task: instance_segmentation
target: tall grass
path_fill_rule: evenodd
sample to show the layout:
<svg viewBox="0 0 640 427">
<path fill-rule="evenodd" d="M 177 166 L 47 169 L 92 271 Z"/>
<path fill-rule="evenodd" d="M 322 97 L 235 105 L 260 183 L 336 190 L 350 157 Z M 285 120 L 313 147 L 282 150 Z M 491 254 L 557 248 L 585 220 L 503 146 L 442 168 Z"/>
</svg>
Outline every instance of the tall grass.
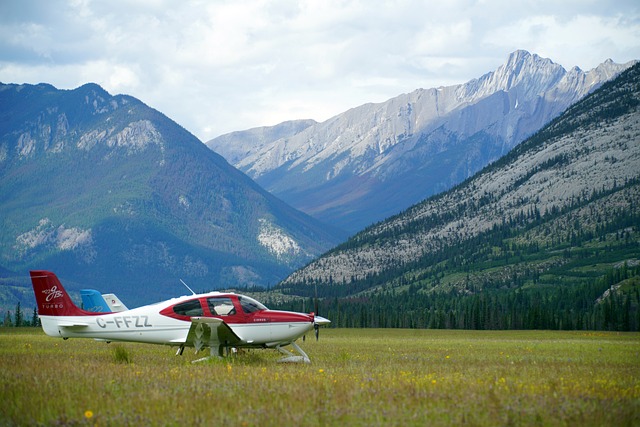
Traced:
<svg viewBox="0 0 640 427">
<path fill-rule="evenodd" d="M 118 363 L 122 363 L 126 364 L 131 363 L 132 360 L 129 351 L 123 345 L 119 344 L 115 344 L 113 347 L 113 353 L 114 361 Z"/>
<path fill-rule="evenodd" d="M 281 356 L 272 350 L 255 350 L 227 359 L 195 364 L 189 362 L 203 356 L 187 349 L 182 357 L 176 357 L 174 348 L 130 343 L 120 344 L 129 358 L 129 363 L 120 363 L 114 355 L 113 344 L 75 339 L 65 341 L 48 337 L 31 329 L 1 328 L 0 333 L 0 425 L 247 425 L 481 425 L 638 425 L 640 421 L 640 333 L 551 332 L 336 329 L 322 330 L 319 343 L 312 339 L 299 343 L 312 359 L 312 365 L 276 363 Z"/>
</svg>

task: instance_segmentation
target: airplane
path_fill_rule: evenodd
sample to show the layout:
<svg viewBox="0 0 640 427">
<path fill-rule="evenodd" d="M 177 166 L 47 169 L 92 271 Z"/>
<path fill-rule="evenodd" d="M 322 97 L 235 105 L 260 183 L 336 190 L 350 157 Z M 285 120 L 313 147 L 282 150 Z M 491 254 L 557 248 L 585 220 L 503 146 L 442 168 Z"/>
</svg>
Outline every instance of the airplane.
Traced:
<svg viewBox="0 0 640 427">
<path fill-rule="evenodd" d="M 82 308 L 91 312 L 118 312 L 127 311 L 128 309 L 115 294 L 110 293 L 106 294 L 101 294 L 97 290 L 89 289 L 81 289 L 80 292 L 82 300 Z"/>
<path fill-rule="evenodd" d="M 229 355 L 231 349 L 248 348 L 274 348 L 286 356 L 280 362 L 299 362 L 310 363 L 309 356 L 294 342 L 314 328 L 317 339 L 319 326 L 328 325 L 331 321 L 315 314 L 270 310 L 261 303 L 247 296 L 233 293 L 214 292 L 184 296 L 120 312 L 92 312 L 76 307 L 54 272 L 34 269 L 30 274 L 42 327 L 47 335 L 60 338 L 91 338 L 102 341 L 118 341 L 160 344 L 179 347 L 175 355 L 182 355 L 185 347 L 195 347 L 196 353 L 209 346 L 210 356 L 199 359 L 193 362 Z M 294 356 L 283 348 L 289 345 L 299 354 Z"/>
</svg>

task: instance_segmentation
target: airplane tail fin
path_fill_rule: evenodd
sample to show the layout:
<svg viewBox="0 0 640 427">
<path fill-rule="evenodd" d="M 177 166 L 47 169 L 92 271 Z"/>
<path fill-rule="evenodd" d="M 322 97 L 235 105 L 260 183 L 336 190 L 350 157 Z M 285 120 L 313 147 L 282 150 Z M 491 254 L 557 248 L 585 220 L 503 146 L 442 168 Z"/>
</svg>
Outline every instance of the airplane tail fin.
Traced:
<svg viewBox="0 0 640 427">
<path fill-rule="evenodd" d="M 83 309 L 92 312 L 98 313 L 121 312 L 129 310 L 123 302 L 113 293 L 101 294 L 99 291 L 91 289 L 81 289 L 80 291 L 83 305 Z"/>
<path fill-rule="evenodd" d="M 107 305 L 112 312 L 120 312 L 129 310 L 127 306 L 113 293 L 109 293 L 102 295 Z"/>
<path fill-rule="evenodd" d="M 106 300 L 103 297 L 97 290 L 89 289 L 81 289 L 80 292 L 82 300 L 83 308 L 85 310 L 93 312 L 108 312 L 112 311 L 107 304 Z"/>
<path fill-rule="evenodd" d="M 47 271 L 30 271 L 31 279 L 37 304 L 38 315 L 59 316 L 74 316 L 95 315 L 96 313 L 89 312 L 81 309 L 76 306 L 54 273 Z"/>
</svg>

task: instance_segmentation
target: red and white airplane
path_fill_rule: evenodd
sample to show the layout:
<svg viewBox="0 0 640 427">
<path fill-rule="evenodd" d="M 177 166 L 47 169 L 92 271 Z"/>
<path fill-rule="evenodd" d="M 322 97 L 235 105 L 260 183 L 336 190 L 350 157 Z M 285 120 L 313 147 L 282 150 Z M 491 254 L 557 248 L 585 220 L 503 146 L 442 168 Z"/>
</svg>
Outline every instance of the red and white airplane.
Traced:
<svg viewBox="0 0 640 427">
<path fill-rule="evenodd" d="M 36 299 L 38 312 L 44 332 L 49 336 L 63 338 L 92 338 L 104 341 L 123 341 L 161 344 L 179 347 L 176 354 L 182 354 L 185 347 L 194 347 L 197 352 L 209 346 L 211 356 L 224 356 L 233 348 L 274 348 L 287 356 L 279 361 L 311 363 L 309 357 L 294 341 L 311 330 L 330 323 L 328 319 L 316 315 L 267 309 L 263 304 L 249 297 L 233 293 L 215 292 L 185 296 L 121 312 L 97 313 L 77 308 L 54 273 L 47 271 L 31 271 L 30 275 Z M 296 356 L 282 348 L 290 344 L 300 355 Z"/>
</svg>

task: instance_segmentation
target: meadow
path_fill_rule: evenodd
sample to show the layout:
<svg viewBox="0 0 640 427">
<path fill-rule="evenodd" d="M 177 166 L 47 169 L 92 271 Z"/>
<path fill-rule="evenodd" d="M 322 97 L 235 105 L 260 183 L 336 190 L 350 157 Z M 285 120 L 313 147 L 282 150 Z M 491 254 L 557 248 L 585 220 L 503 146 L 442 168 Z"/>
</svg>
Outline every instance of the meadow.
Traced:
<svg viewBox="0 0 640 427">
<path fill-rule="evenodd" d="M 640 426 L 640 333 L 593 332 L 416 330 L 398 329 L 322 329 L 319 343 L 311 335 L 299 343 L 312 359 L 312 364 L 278 364 L 281 355 L 272 350 L 252 350 L 231 358 L 194 364 L 190 362 L 202 356 L 187 348 L 182 356 L 175 356 L 174 348 L 132 343 L 107 343 L 76 339 L 52 339 L 36 328 L 0 328 L 0 425 L 128 426 L 149 425 L 169 426 L 188 425 L 259 426 L 386 425 L 469 425 L 476 426 L 521 425 L 561 426 L 565 425 Z"/>
</svg>

